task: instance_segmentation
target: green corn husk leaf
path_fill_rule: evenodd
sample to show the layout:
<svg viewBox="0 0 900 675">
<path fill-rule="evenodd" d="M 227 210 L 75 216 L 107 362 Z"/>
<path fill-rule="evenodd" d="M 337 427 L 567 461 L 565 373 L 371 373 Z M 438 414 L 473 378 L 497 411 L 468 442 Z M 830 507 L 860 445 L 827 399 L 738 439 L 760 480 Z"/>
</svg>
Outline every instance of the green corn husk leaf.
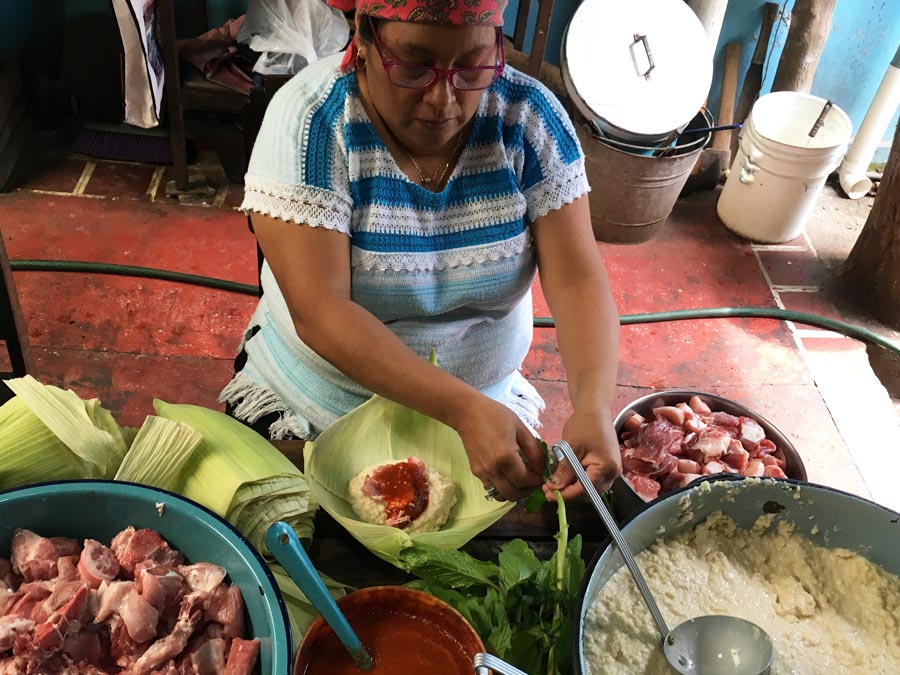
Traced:
<svg viewBox="0 0 900 675">
<path fill-rule="evenodd" d="M 111 412 L 100 405 L 100 400 L 95 398 L 84 401 L 85 409 L 89 417 L 97 428 L 107 431 L 114 439 L 113 451 L 115 455 L 105 477 L 110 478 L 116 473 L 131 445 L 132 437 L 127 439 L 122 429 L 115 420 Z"/>
<path fill-rule="evenodd" d="M 186 424 L 202 435 L 203 439 L 169 489 L 196 501 L 228 520 L 263 553 L 268 554 L 264 541 L 266 529 L 276 521 L 284 521 L 293 527 L 301 537 L 311 538 L 316 503 L 311 497 L 308 483 L 302 472 L 271 443 L 251 429 L 226 414 L 199 406 L 184 404 L 172 404 L 156 399 L 153 406 L 159 416 Z"/>
<path fill-rule="evenodd" d="M 155 487 L 167 489 L 177 481 L 186 463 L 202 440 L 202 436 L 187 425 L 160 417 L 148 416 L 136 435 L 131 446 L 115 476 L 115 480 L 136 482 Z"/>
<path fill-rule="evenodd" d="M 87 466 L 45 425 L 31 411 L 26 403 L 17 396 L 0 406 L 0 490 L 49 481 L 87 478 L 89 473 Z"/>
<path fill-rule="evenodd" d="M 270 564 L 269 566 L 285 601 L 291 627 L 293 641 L 295 648 L 298 647 L 308 629 L 319 614 L 297 585 L 282 567 L 276 564 Z M 342 597 L 354 589 L 338 582 L 319 572 L 321 578 L 332 597 L 336 600 Z"/>
<path fill-rule="evenodd" d="M 233 506 L 226 514 L 226 518 L 246 536 L 257 549 L 264 553 L 268 552 L 265 540 L 266 529 L 274 522 L 283 521 L 293 528 L 300 539 L 311 540 L 313 533 L 313 523 L 308 514 L 317 507 L 310 497 L 309 490 L 298 491 L 296 476 L 277 476 L 242 485 L 235 494 Z"/>
<path fill-rule="evenodd" d="M 515 503 L 485 500 L 483 484 L 472 473 L 462 441 L 454 430 L 438 421 L 376 395 L 332 424 L 304 448 L 304 466 L 314 497 L 328 513 L 374 554 L 402 569 L 400 552 L 417 541 L 440 548 L 458 548 L 506 514 Z M 348 496 L 348 485 L 351 479 L 369 466 L 389 461 L 405 459 L 413 455 L 451 480 L 456 487 L 457 502 L 444 526 L 435 532 L 409 534 L 395 527 L 365 523 L 354 511 Z"/>
<path fill-rule="evenodd" d="M 84 401 L 71 391 L 40 383 L 30 375 L 5 381 L 16 396 L 1 407 L 0 420 L 0 487 L 13 487 L 53 480 L 99 478 L 110 478 L 117 469 L 125 450 L 123 439 L 111 414 L 101 408 L 98 400 Z"/>
<path fill-rule="evenodd" d="M 120 431 L 124 440 L 126 448 L 130 448 L 139 430 L 138 428 L 130 427 L 120 427 Z"/>
</svg>

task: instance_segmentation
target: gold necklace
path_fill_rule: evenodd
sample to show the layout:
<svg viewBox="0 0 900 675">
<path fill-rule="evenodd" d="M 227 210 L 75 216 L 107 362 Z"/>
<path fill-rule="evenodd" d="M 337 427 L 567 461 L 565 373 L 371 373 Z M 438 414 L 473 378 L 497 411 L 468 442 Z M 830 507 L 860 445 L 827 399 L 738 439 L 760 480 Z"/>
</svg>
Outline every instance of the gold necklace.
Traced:
<svg viewBox="0 0 900 675">
<path fill-rule="evenodd" d="M 456 142 L 450 154 L 439 175 L 437 171 L 430 177 L 426 176 L 418 162 L 405 145 L 400 142 L 396 139 L 398 144 L 413 164 L 415 168 L 422 186 L 430 190 L 437 190 L 442 184 L 452 162 L 454 157 L 461 146 L 462 138 L 461 130 L 458 134 Z"/>
<path fill-rule="evenodd" d="M 449 168 L 450 160 L 446 162 L 438 178 L 425 176 L 419 164 L 410 152 L 404 148 L 403 148 L 406 154 L 413 164 L 419 177 L 420 182 L 425 188 L 429 188 L 433 179 L 435 182 L 435 188 L 439 186 Z"/>
</svg>

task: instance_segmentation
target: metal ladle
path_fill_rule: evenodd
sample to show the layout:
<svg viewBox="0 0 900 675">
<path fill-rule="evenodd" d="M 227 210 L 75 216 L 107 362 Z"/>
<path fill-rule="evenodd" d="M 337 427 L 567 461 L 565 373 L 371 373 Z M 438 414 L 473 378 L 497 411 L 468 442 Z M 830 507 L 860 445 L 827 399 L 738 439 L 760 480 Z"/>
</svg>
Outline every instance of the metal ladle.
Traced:
<svg viewBox="0 0 900 675">
<path fill-rule="evenodd" d="M 663 650 L 666 660 L 675 671 L 683 675 L 764 675 L 769 672 L 773 655 L 772 643 L 766 632 L 752 622 L 735 617 L 720 615 L 703 616 L 688 620 L 669 630 L 622 534 L 605 504 L 590 480 L 570 445 L 562 439 L 552 446 L 552 454 L 557 461 L 567 460 L 614 541 L 635 581 L 639 591 L 653 618 L 662 637 Z"/>
</svg>

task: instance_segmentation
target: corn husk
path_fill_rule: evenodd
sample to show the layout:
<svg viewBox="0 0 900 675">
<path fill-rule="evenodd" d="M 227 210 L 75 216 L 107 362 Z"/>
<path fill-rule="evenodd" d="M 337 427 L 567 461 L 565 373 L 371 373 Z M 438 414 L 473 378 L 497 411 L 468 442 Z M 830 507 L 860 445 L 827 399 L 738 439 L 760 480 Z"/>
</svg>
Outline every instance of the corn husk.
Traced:
<svg viewBox="0 0 900 675">
<path fill-rule="evenodd" d="M 167 489 L 176 483 L 189 458 L 202 441 L 202 436 L 187 425 L 160 417 L 148 416 L 134 438 L 129 450 L 115 476 L 115 480 L 137 482 L 155 487 Z"/>
<path fill-rule="evenodd" d="M 485 500 L 482 483 L 472 473 L 462 441 L 454 430 L 438 421 L 376 395 L 332 424 L 313 442 L 307 442 L 304 448 L 304 466 L 314 497 L 328 513 L 374 554 L 399 567 L 401 551 L 418 541 L 440 548 L 459 548 L 513 508 L 513 503 Z M 349 481 L 369 466 L 393 460 L 405 459 L 413 455 L 454 482 L 457 493 L 457 502 L 444 526 L 435 532 L 409 534 L 395 527 L 366 523 L 353 510 L 348 494 Z"/>
<path fill-rule="evenodd" d="M 270 569 L 282 594 L 288 613 L 295 650 L 298 647 L 308 629 L 319 614 L 312 604 L 288 574 L 279 564 L 269 564 Z M 338 582 L 319 572 L 319 576 L 332 597 L 336 600 L 342 597 L 353 589 Z"/>
<path fill-rule="evenodd" d="M 97 399 L 83 400 L 71 391 L 40 383 L 30 376 L 5 381 L 16 396 L 0 407 L 0 487 L 8 488 L 55 480 L 102 478 L 112 478 L 126 450 L 125 442 L 111 414 L 101 407 Z"/>
<path fill-rule="evenodd" d="M 201 434 L 203 439 L 185 463 L 177 479 L 167 488 L 205 506 L 230 522 L 264 555 L 269 554 L 264 540 L 266 531 L 273 522 L 282 521 L 294 528 L 300 538 L 312 538 L 313 518 L 317 507 L 303 473 L 272 444 L 254 431 L 226 414 L 200 406 L 169 403 L 154 399 L 154 408 L 159 416 L 185 424 Z"/>
<path fill-rule="evenodd" d="M 102 407 L 98 398 L 83 400 L 86 414 L 97 428 L 107 432 L 113 437 L 114 441 L 112 449 L 113 455 L 110 467 L 107 471 L 107 475 L 115 473 L 126 455 L 133 439 L 126 436 L 110 411 Z"/>
</svg>

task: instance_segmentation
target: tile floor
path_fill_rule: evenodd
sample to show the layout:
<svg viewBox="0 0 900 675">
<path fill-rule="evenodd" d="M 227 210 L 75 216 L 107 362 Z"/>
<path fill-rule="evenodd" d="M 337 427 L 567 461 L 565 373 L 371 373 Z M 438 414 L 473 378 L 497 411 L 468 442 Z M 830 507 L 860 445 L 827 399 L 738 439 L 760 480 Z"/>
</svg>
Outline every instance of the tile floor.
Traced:
<svg viewBox="0 0 900 675">
<path fill-rule="evenodd" d="M 621 405 L 654 389 L 682 388 L 707 391 L 738 400 L 768 418 L 793 441 L 804 460 L 810 480 L 852 492 L 900 510 L 900 494 L 890 477 L 900 474 L 900 453 L 884 451 L 900 446 L 900 427 L 889 396 L 868 365 L 864 344 L 835 333 L 768 319 L 717 319 L 627 325 L 622 328 L 618 400 Z M 159 280 L 106 274 L 19 271 L 14 274 L 36 365 L 36 378 L 72 389 L 84 397 L 98 396 L 123 425 L 140 425 L 156 398 L 220 408 L 216 396 L 230 376 L 233 354 L 255 303 L 254 296 Z M 0 195 L 0 228 L 11 260 L 34 259 L 104 262 L 166 269 L 252 284 L 256 282 L 255 245 L 243 215 L 237 211 L 242 188 L 217 176 L 215 194 L 199 203 L 185 204 L 164 196 L 167 168 L 66 156 L 25 176 L 14 191 Z M 680 199 L 663 232 L 650 242 L 629 246 L 598 244 L 608 267 L 620 314 L 732 306 L 780 307 L 842 318 L 822 290 L 831 272 L 818 257 L 809 235 L 780 246 L 755 245 L 728 232 L 715 215 L 716 192 L 702 192 Z M 523 369 L 547 400 L 543 436 L 555 439 L 568 412 L 565 378 L 552 329 L 535 329 L 535 341 Z M 535 315 L 548 315 L 538 285 L 535 294 Z"/>
</svg>

